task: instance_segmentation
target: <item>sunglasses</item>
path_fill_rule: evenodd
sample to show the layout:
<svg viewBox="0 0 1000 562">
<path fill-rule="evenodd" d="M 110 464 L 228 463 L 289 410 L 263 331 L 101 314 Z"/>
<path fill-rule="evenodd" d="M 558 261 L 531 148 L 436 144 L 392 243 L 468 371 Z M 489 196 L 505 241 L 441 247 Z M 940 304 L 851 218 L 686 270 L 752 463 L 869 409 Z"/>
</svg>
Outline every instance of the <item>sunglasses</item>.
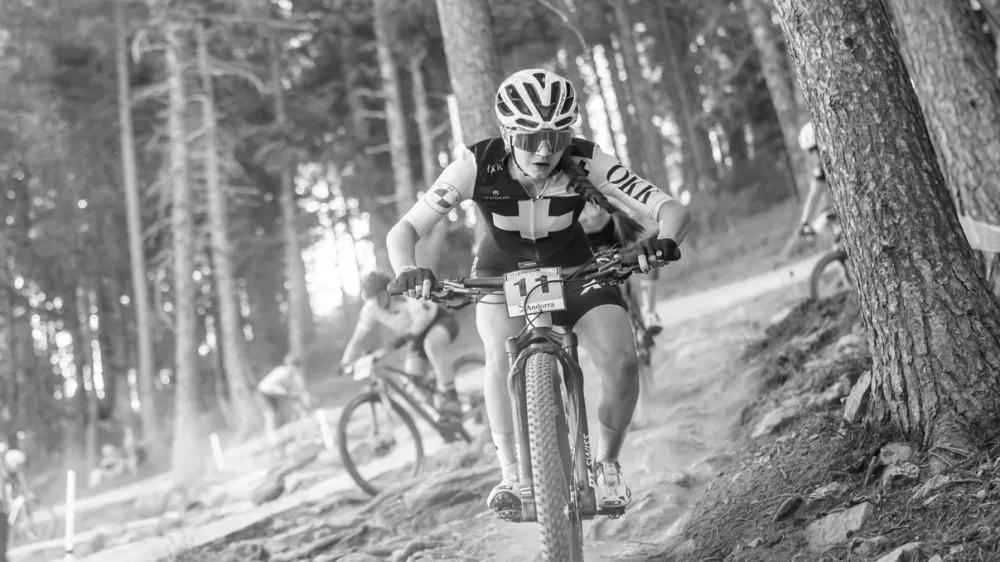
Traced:
<svg viewBox="0 0 1000 562">
<path fill-rule="evenodd" d="M 557 152 L 568 147 L 572 139 L 573 134 L 571 130 L 561 130 L 557 131 L 549 130 L 523 133 L 517 131 L 511 135 L 511 143 L 513 147 L 533 153 L 538 151 L 543 142 L 548 142 L 551 152 Z"/>
</svg>

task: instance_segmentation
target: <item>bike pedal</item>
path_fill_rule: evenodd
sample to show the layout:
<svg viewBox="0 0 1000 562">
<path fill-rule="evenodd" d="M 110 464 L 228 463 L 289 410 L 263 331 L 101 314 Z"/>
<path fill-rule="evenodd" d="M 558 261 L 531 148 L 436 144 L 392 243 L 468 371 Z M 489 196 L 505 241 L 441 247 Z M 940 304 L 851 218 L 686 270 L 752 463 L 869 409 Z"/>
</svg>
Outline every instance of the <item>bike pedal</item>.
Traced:
<svg viewBox="0 0 1000 562">
<path fill-rule="evenodd" d="M 506 522 L 515 523 L 522 522 L 522 515 L 519 509 L 511 507 L 512 508 L 503 508 L 495 511 L 497 518 Z"/>
<path fill-rule="evenodd" d="M 626 508 L 624 507 L 613 507 L 611 508 L 603 508 L 599 510 L 598 514 L 604 516 L 608 517 L 610 519 L 618 519 L 625 514 Z"/>
</svg>

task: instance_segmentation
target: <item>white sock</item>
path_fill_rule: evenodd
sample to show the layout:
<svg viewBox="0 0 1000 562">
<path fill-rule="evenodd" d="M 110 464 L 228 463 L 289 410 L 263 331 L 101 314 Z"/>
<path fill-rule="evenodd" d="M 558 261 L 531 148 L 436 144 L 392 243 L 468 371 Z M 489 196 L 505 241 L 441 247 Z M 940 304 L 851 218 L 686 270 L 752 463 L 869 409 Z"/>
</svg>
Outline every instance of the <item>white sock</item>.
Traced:
<svg viewBox="0 0 1000 562">
<path fill-rule="evenodd" d="M 501 466 L 502 476 L 503 480 L 513 479 L 517 479 L 518 475 L 518 466 L 515 448 L 516 444 L 514 438 L 514 434 L 512 433 L 492 433 L 492 437 L 496 448 L 498 461 Z"/>
</svg>

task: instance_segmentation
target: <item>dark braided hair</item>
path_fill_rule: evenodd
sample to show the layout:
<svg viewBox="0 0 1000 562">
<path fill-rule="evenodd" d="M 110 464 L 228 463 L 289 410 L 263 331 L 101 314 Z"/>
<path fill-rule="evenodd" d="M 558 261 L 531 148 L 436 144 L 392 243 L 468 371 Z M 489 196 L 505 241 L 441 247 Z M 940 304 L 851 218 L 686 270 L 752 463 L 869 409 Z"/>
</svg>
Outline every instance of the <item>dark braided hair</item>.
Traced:
<svg viewBox="0 0 1000 562">
<path fill-rule="evenodd" d="M 616 237 L 624 247 L 629 247 L 638 242 L 642 235 L 644 230 L 643 226 L 609 201 L 607 197 L 596 188 L 580 164 L 571 158 L 569 149 L 567 149 L 560 158 L 559 166 L 566 175 L 569 181 L 569 188 L 586 200 L 596 205 L 611 215 L 615 225 Z"/>
</svg>

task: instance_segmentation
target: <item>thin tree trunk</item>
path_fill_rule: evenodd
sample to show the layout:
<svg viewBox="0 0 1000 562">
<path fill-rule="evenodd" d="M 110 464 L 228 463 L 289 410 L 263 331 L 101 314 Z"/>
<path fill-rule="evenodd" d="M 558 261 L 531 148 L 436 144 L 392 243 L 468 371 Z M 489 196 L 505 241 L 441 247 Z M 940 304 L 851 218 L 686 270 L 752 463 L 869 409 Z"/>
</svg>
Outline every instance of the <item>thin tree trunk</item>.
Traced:
<svg viewBox="0 0 1000 562">
<path fill-rule="evenodd" d="M 376 46 L 382 83 L 382 90 L 385 101 L 385 119 L 391 156 L 397 215 L 401 217 L 410 209 L 415 201 L 415 187 L 407 137 L 406 123 L 397 65 L 391 47 L 392 40 L 389 36 L 389 0 L 372 0 L 374 8 L 374 29 L 377 41 Z"/>
<path fill-rule="evenodd" d="M 140 201 L 136 163 L 131 105 L 131 95 L 127 60 L 126 29 L 123 3 L 116 3 L 115 7 L 118 101 L 123 177 L 126 202 L 132 290 L 132 304 L 136 319 L 136 337 L 138 348 L 137 381 L 143 434 L 150 447 L 149 453 L 156 457 L 163 453 L 162 431 L 159 409 L 156 400 L 154 377 L 153 330 L 151 318 L 142 231 Z"/>
<path fill-rule="evenodd" d="M 972 444 L 971 430 L 992 425 L 1000 408 L 1000 307 L 983 278 L 974 254 L 963 235 L 915 95 L 894 39 L 885 5 L 865 0 L 775 0 L 811 113 L 832 187 L 834 204 L 842 223 L 861 310 L 874 356 L 868 419 L 878 425 L 894 428 L 931 446 L 961 447 Z"/>
<path fill-rule="evenodd" d="M 583 76 L 580 65 L 578 61 L 581 57 L 585 58 L 586 54 L 578 44 L 571 41 L 566 49 L 566 62 L 564 71 L 567 79 L 576 87 L 582 118 L 580 124 L 582 134 L 584 138 L 593 140 L 594 133 L 587 105 L 592 94 Z"/>
<path fill-rule="evenodd" d="M 280 200 L 285 246 L 285 273 L 289 285 L 288 294 L 288 353 L 296 357 L 304 358 L 309 328 L 312 319 L 305 276 L 305 268 L 301 253 L 301 246 L 297 221 L 298 209 L 295 190 L 293 171 L 286 166 L 281 173 L 281 185 Z M 271 84 L 274 95 L 275 118 L 278 126 L 283 127 L 287 121 L 283 87 L 281 81 L 281 48 L 275 33 L 272 29 L 270 39 L 270 48 Z"/>
<path fill-rule="evenodd" d="M 695 195 L 699 189 L 699 174 L 704 165 L 699 160 L 699 153 L 695 147 L 695 133 L 693 127 L 693 118 L 701 113 L 693 108 L 684 82 L 686 78 L 675 50 L 678 41 L 663 3 L 659 1 L 656 5 L 656 13 L 650 16 L 657 19 L 657 45 L 663 66 L 662 79 L 671 103 L 672 115 L 677 126 L 680 139 L 683 171 L 683 187 Z"/>
<path fill-rule="evenodd" d="M 198 66 L 200 75 L 203 99 L 201 104 L 204 132 L 204 147 L 203 151 L 210 222 L 211 254 L 220 324 L 216 326 L 217 344 L 222 350 L 229 393 L 229 403 L 231 410 L 238 420 L 234 441 L 239 442 L 249 436 L 259 420 L 259 412 L 252 393 L 252 368 L 247 354 L 236 282 L 232 262 L 232 248 L 228 231 L 228 204 L 221 182 L 218 157 L 217 126 L 214 103 L 214 89 L 209 61 L 207 31 L 202 23 L 196 26 Z"/>
<path fill-rule="evenodd" d="M 441 27 L 452 90 L 456 97 L 462 124 L 463 140 L 468 145 L 499 135 L 494 112 L 494 97 L 504 77 L 501 68 L 492 26 L 492 17 L 488 0 L 437 0 L 437 11 Z M 484 234 L 484 221 L 477 208 L 477 218 L 475 232 L 476 246 Z"/>
<path fill-rule="evenodd" d="M 670 182 L 666 168 L 662 134 L 653 121 L 655 110 L 650 85 L 643 74 L 636 45 L 636 38 L 627 0 L 613 0 L 615 16 L 618 24 L 619 45 L 628 78 L 628 87 L 635 112 L 635 119 L 641 138 L 641 158 L 646 179 L 662 189 L 667 190 Z"/>
<path fill-rule="evenodd" d="M 196 334 L 198 330 L 196 306 L 197 288 L 193 279 L 196 244 L 191 187 L 189 183 L 185 127 L 184 123 L 187 99 L 184 87 L 183 64 L 180 58 L 182 50 L 179 25 L 167 22 L 165 31 L 166 41 L 166 61 L 169 91 L 168 130 L 170 147 L 169 160 L 173 192 L 171 218 L 173 239 L 174 267 L 173 331 L 175 340 L 175 363 L 174 384 L 175 388 L 174 435 L 172 454 L 172 465 L 175 484 L 188 484 L 197 478 L 203 465 L 203 436 L 200 429 L 199 380 Z"/>
<path fill-rule="evenodd" d="M 422 63 L 426 57 L 426 50 L 418 47 L 409 60 L 409 67 L 412 83 L 416 122 L 421 148 L 421 162 L 424 190 L 429 190 L 438 177 L 438 168 L 434 147 L 436 143 L 432 133 L 431 115 L 422 67 Z M 437 223 L 432 231 L 417 244 L 416 253 L 417 263 L 432 270 L 436 270 L 447 251 L 448 220 L 442 220 Z"/>
<path fill-rule="evenodd" d="M 908 42 L 902 52 L 915 87 L 944 174 L 960 215 L 995 226 L 1000 226 L 1000 81 L 989 40 L 980 28 L 974 11 L 968 2 L 925 3 L 914 0 L 892 0 L 891 4 L 903 35 L 921 39 Z M 998 267 L 990 267 L 996 259 L 996 255 L 985 255 L 983 260 L 990 272 Z M 991 280 L 996 295 L 999 288 L 995 274 Z"/>
<path fill-rule="evenodd" d="M 98 375 L 92 345 L 94 338 L 89 322 L 92 311 L 91 291 L 86 287 L 77 289 L 77 295 L 75 301 L 77 307 L 74 311 L 77 316 L 74 352 L 77 368 L 80 375 L 77 379 L 86 385 L 79 389 L 85 398 L 86 412 L 84 429 L 85 439 L 85 455 L 88 472 L 96 467 L 99 461 L 98 423 L 99 419 L 99 399 L 97 391 L 97 381 Z"/>
<path fill-rule="evenodd" d="M 758 52 L 761 67 L 781 129 L 784 145 L 792 164 L 793 183 L 797 191 L 808 187 L 809 172 L 805 155 L 799 147 L 797 142 L 800 126 L 799 109 L 785 69 L 784 56 L 779 47 L 779 39 L 773 29 L 771 22 L 771 10 L 766 0 L 743 0 L 743 5 L 751 31 L 754 45 Z"/>
<path fill-rule="evenodd" d="M 618 60 L 617 52 L 610 43 L 604 47 L 604 54 L 608 63 L 611 89 L 615 96 L 615 106 L 612 111 L 620 118 L 621 132 L 626 140 L 624 144 L 619 151 L 619 158 L 623 163 L 642 175 L 646 175 L 643 164 L 643 138 L 635 117 L 629 110 L 631 102 L 626 82 L 621 77 L 621 65 Z"/>
</svg>

